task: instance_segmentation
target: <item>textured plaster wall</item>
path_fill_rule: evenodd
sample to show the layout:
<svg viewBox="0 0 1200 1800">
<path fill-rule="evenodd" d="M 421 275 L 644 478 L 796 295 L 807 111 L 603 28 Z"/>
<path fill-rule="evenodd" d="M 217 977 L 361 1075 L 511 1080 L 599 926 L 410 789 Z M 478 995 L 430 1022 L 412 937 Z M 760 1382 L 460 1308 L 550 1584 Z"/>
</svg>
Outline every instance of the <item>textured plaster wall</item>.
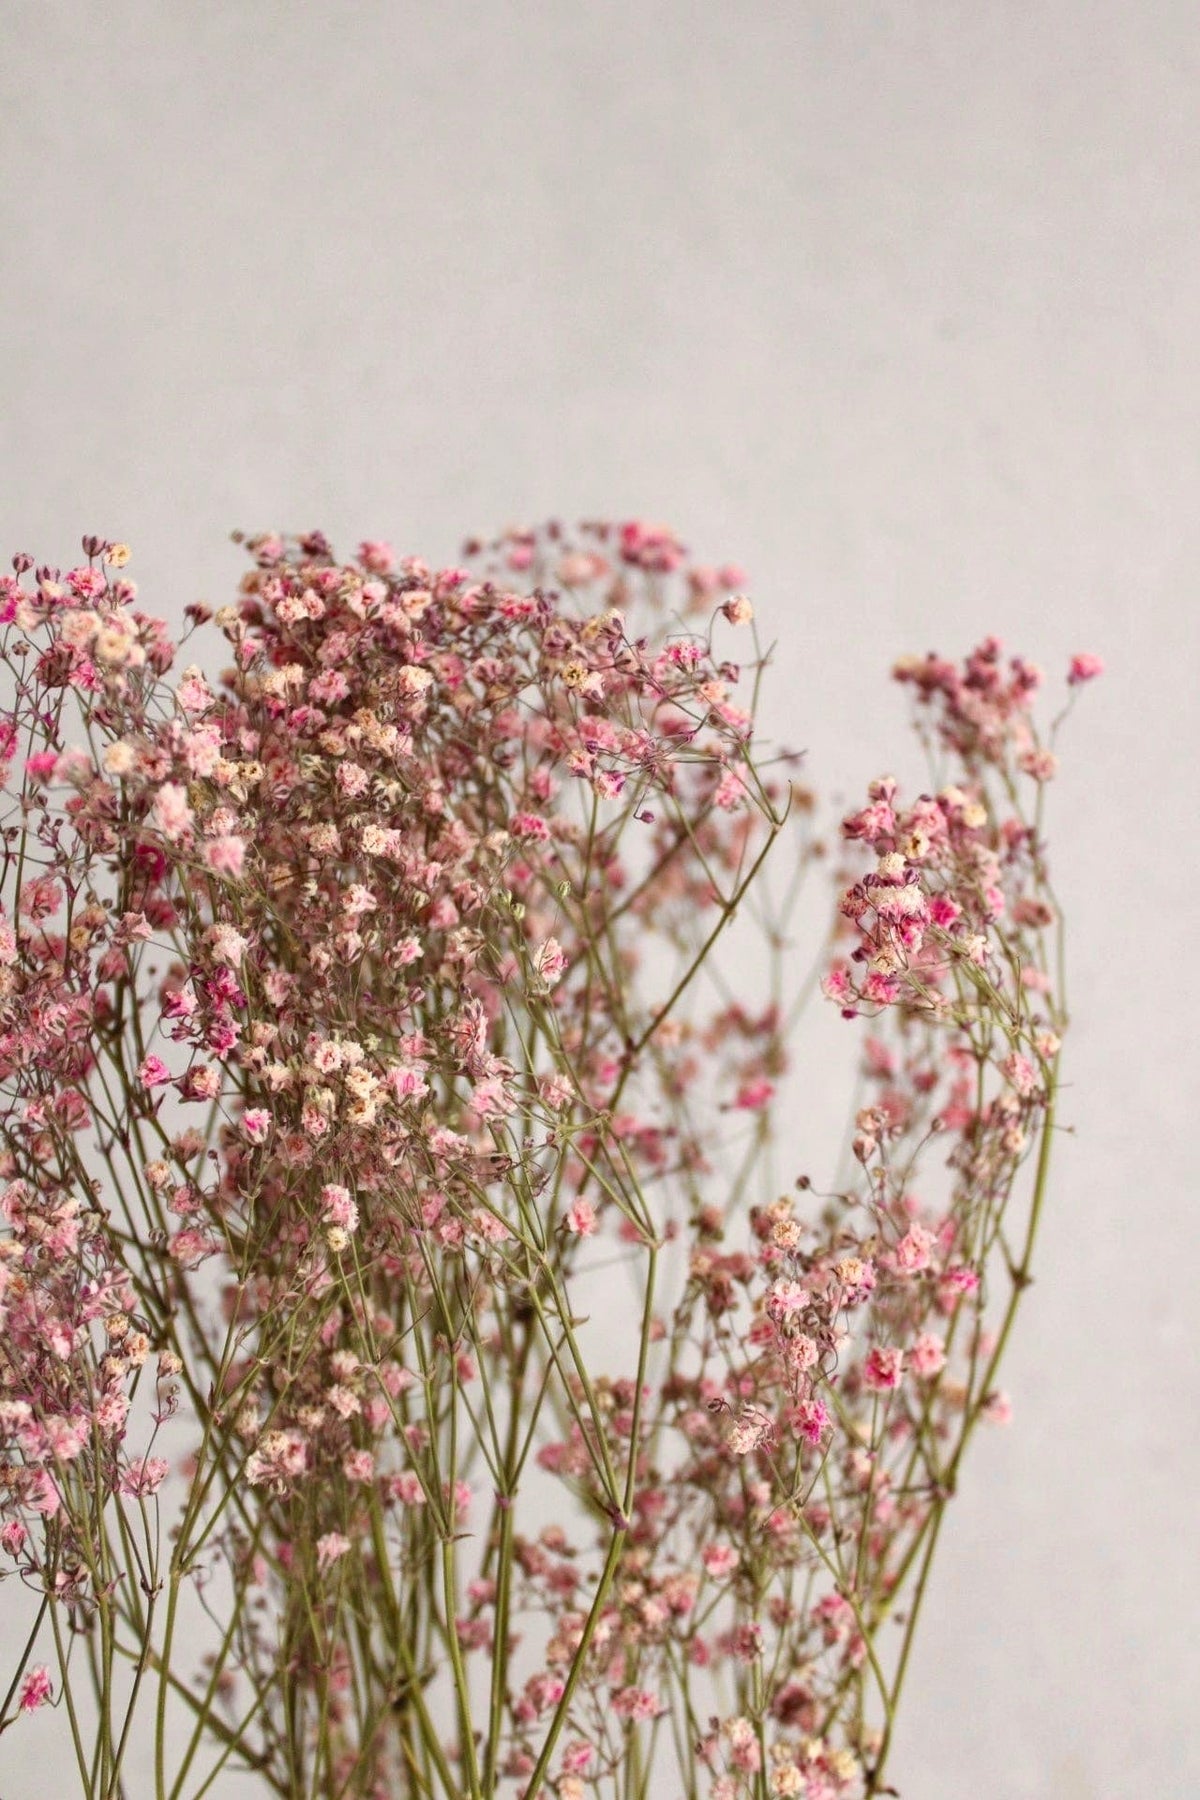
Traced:
<svg viewBox="0 0 1200 1800">
<path fill-rule="evenodd" d="M 884 676 L 903 650 L 963 650 L 990 628 L 1058 673 L 1072 648 L 1099 649 L 1112 670 L 1073 722 L 1053 819 L 1078 1012 L 1059 1176 L 1036 1283 L 1008 1372 L 1017 1420 L 978 1444 L 945 1543 L 907 1698 L 894 1774 L 907 1800 L 1189 1800 L 1199 1793 L 1197 1612 L 1196 1055 L 1196 595 L 1200 556 L 1199 14 L 1184 0 L 741 4 L 287 4 L 282 0 L 7 0 L 0 12 L 0 547 L 66 563 L 85 529 L 131 540 L 144 599 L 176 616 L 192 598 L 226 599 L 241 566 L 229 529 L 322 525 L 345 548 L 370 534 L 449 560 L 463 532 L 546 516 L 644 513 L 671 521 L 702 555 L 745 562 L 761 617 L 780 643 L 767 720 L 808 749 L 813 782 L 850 800 L 869 776 L 904 762 L 903 707 Z M 3 1800 L 74 1793 L 57 1719 L 41 1717 L 0 1741 Z M 836 1031 L 800 1071 L 805 1116 L 839 1093 Z"/>
</svg>

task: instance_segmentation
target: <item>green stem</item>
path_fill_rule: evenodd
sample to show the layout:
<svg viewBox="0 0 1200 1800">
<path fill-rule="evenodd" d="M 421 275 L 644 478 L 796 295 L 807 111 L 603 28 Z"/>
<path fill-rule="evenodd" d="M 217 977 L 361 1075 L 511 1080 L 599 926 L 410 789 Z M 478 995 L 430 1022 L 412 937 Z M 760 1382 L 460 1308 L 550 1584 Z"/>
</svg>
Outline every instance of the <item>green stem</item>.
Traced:
<svg viewBox="0 0 1200 1800">
<path fill-rule="evenodd" d="M 469 1688 L 456 1627 L 456 1588 L 453 1537 L 446 1537 L 442 1543 L 443 1602 L 446 1622 L 446 1643 L 450 1659 L 459 1714 L 462 1746 L 471 1800 L 483 1800 L 473 1728 Z M 454 1502 L 451 1494 L 450 1505 L 452 1510 Z"/>
<path fill-rule="evenodd" d="M 530 1800 L 537 1800 L 538 1791 L 564 1725 L 575 1690 L 581 1677 L 587 1652 L 615 1574 L 626 1537 L 627 1526 L 621 1525 L 615 1528 L 591 1608 L 561 1696 L 552 1719 L 545 1742 L 525 1789 Z"/>
</svg>

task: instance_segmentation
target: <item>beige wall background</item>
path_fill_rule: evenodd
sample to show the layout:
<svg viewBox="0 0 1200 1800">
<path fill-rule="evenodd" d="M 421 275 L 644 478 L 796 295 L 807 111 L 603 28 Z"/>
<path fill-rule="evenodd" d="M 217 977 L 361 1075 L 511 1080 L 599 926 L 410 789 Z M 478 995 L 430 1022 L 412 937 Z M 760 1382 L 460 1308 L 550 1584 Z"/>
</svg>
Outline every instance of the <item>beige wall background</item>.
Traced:
<svg viewBox="0 0 1200 1800">
<path fill-rule="evenodd" d="M 1199 14 L 1186 0 L 932 0 L 561 4 L 296 5 L 280 0 L 5 0 L 0 42 L 0 541 L 66 564 L 86 530 L 131 540 L 144 601 L 178 618 L 191 599 L 225 600 L 242 566 L 229 530 L 322 526 L 347 551 L 368 534 L 449 561 L 467 530 L 606 513 L 668 519 L 705 558 L 742 560 L 778 658 L 767 723 L 808 749 L 812 781 L 848 803 L 882 769 L 915 766 L 886 670 L 904 650 L 962 652 L 989 628 L 1057 674 L 1074 648 L 1100 650 L 1111 670 L 1073 719 L 1055 804 L 1056 865 L 1072 919 L 1071 1122 L 1036 1283 L 1008 1371 L 1017 1419 L 978 1445 L 945 1544 L 907 1696 L 894 1777 L 907 1800 L 1192 1800 L 1199 1793 L 1197 1236 L 1192 1132 L 1196 1115 L 1196 592 L 1200 555 Z M 3 1800 L 74 1792 L 55 1720 L 36 1719 L 0 1741 Z M 814 1133 L 839 1081 L 817 1054 L 799 1072 Z"/>
</svg>

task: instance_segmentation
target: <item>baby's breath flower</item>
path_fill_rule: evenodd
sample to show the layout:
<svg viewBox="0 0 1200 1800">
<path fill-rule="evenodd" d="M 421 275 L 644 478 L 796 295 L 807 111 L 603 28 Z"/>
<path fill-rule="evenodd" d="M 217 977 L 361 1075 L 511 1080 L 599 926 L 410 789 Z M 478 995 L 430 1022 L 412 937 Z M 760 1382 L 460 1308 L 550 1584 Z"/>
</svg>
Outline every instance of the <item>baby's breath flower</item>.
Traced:
<svg viewBox="0 0 1200 1800">
<path fill-rule="evenodd" d="M 410 1768 L 572 1800 L 633 1768 L 645 1790 L 848 1800 L 883 1787 L 889 1737 L 862 1725 L 894 1647 L 879 1620 L 916 1617 L 931 1543 L 968 1435 L 1010 1415 L 996 1365 L 1030 1269 L 1009 1210 L 1042 1193 L 1064 1019 L 1041 818 L 1020 800 L 1057 769 L 1034 715 L 1041 672 L 988 638 L 959 665 L 933 654 L 898 665 L 943 787 L 913 796 L 883 774 L 843 822 L 846 864 L 825 991 L 849 1022 L 866 1013 L 849 1167 L 836 1193 L 779 1166 L 767 1125 L 787 1106 L 794 928 L 755 881 L 789 811 L 801 854 L 774 892 L 793 892 L 818 847 L 785 760 L 758 759 L 750 709 L 764 663 L 746 631 L 744 671 L 713 646 L 755 618 L 740 568 L 696 561 L 664 524 L 632 520 L 511 529 L 440 569 L 369 538 L 342 564 L 323 533 L 254 536 L 235 604 L 218 610 L 219 661 L 173 671 L 171 637 L 119 575 L 129 551 L 95 536 L 66 574 L 19 555 L 0 585 L 13 703 L 0 728 L 12 840 L 0 891 L 0 1549 L 104 1669 L 105 1570 L 154 1594 L 168 1540 L 177 1566 L 221 1595 L 243 1679 L 218 1663 L 201 1684 L 196 1748 L 227 1701 L 221 1754 L 283 1756 L 288 1786 L 380 1793 Z M 764 923 L 772 972 L 760 995 L 707 966 L 732 919 Z M 449 1635 L 450 1739 L 433 1736 L 428 1648 Z M 476 1744 L 453 1724 L 494 1662 L 493 1715 Z M 628 1331 L 606 1309 L 614 1258 L 640 1289 Z M 19 1711 L 56 1697 L 47 1666 L 12 1685 Z M 1100 659 L 1077 655 L 1070 687 L 1095 679 Z"/>
</svg>

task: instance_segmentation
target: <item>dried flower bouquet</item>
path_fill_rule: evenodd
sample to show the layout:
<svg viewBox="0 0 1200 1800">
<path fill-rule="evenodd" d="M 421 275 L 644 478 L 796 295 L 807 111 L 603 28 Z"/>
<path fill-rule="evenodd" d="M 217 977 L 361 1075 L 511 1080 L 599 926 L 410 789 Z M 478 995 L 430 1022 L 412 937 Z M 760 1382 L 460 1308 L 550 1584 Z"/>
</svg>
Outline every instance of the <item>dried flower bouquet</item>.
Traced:
<svg viewBox="0 0 1200 1800">
<path fill-rule="evenodd" d="M 55 1707 L 89 1800 L 183 1800 L 234 1787 L 294 1799 L 848 1799 L 885 1794 L 894 1720 L 945 1508 L 977 1424 L 1008 1415 L 998 1377 L 1045 1205 L 1065 1008 L 1058 918 L 1041 819 L 1055 732 L 1034 726 L 1038 671 L 988 640 L 960 668 L 933 656 L 900 665 L 930 762 L 929 791 L 906 798 L 885 778 L 844 826 L 839 899 L 806 958 L 795 942 L 798 903 L 823 855 L 811 797 L 756 742 L 753 708 L 767 663 L 739 570 L 697 567 L 663 528 L 590 524 L 468 544 L 463 568 L 436 570 L 372 541 L 343 566 L 323 536 L 253 538 L 239 602 L 216 613 L 226 671 L 185 662 L 163 622 L 139 610 L 125 546 L 85 539 L 86 562 L 63 575 L 20 556 L 0 585 L 5 793 L 0 901 L 0 1567 L 28 1595 L 0 1722 L 0 1756 L 19 1754 L 25 1713 Z M 800 1006 L 817 981 L 847 1019 L 862 1077 L 844 1165 L 818 1196 L 774 1116 Z M 1068 673 L 1071 691 L 1100 671 L 1081 654 Z M 755 977 L 745 973 L 746 933 L 761 934 Z M 185 642 L 211 623 L 190 607 Z"/>
</svg>

